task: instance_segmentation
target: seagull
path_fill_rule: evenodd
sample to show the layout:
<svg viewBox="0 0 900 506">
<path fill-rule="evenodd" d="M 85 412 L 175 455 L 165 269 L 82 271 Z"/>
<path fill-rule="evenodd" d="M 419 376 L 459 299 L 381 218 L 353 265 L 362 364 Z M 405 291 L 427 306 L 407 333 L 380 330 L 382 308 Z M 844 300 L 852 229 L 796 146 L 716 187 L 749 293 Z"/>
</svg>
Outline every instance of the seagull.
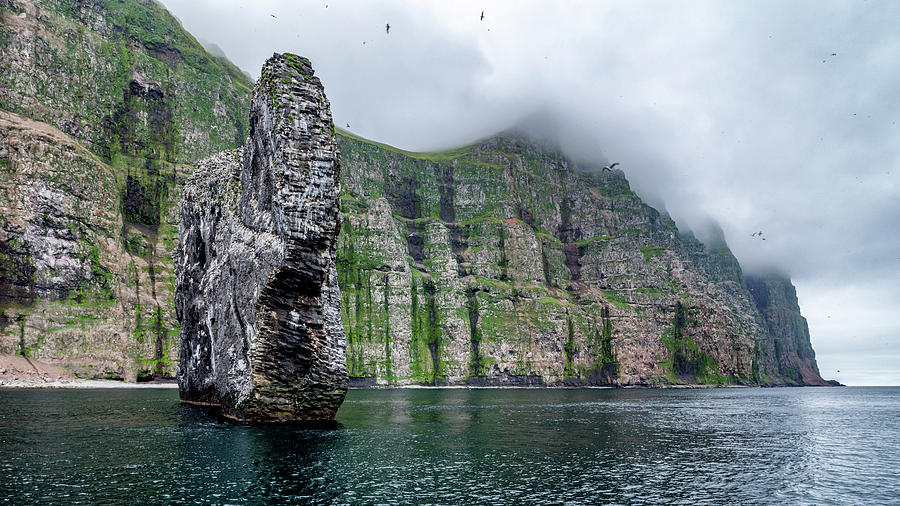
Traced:
<svg viewBox="0 0 900 506">
<path fill-rule="evenodd" d="M 481 12 L 480 20 L 483 21 L 484 17 L 484 11 Z"/>
<path fill-rule="evenodd" d="M 602 171 L 612 171 L 618 164 L 619 166 L 619 162 L 615 162 L 610 165 L 602 167 Z"/>
<path fill-rule="evenodd" d="M 270 16 L 277 19 L 277 18 L 274 14 L 270 14 Z"/>
<path fill-rule="evenodd" d="M 389 34 L 390 29 L 390 25 L 388 22 L 386 25 L 386 33 Z"/>
</svg>

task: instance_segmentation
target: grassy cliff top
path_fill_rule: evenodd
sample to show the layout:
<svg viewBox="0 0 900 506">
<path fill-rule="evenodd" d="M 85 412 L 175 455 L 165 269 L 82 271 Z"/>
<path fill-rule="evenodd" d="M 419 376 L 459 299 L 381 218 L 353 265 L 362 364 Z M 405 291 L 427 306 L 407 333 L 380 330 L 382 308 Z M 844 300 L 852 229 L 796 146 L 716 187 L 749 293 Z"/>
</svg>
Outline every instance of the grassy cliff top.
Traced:
<svg viewBox="0 0 900 506">
<path fill-rule="evenodd" d="M 483 140 L 476 141 L 463 146 L 446 150 L 430 152 L 419 152 L 407 151 L 393 146 L 368 139 L 354 134 L 341 128 L 335 127 L 336 133 L 341 136 L 350 139 L 381 148 L 390 152 L 403 155 L 412 158 L 437 162 L 450 160 L 463 157 L 471 153 L 472 149 L 483 142 Z"/>
<path fill-rule="evenodd" d="M 253 80 L 226 58 L 210 54 L 180 23 L 158 0 L 104 0 L 103 5 L 107 8 L 109 21 L 118 29 L 123 31 L 157 57 L 161 58 L 181 60 L 186 64 L 208 74 L 219 75 L 225 73 L 231 78 L 234 85 L 250 94 L 253 84 Z M 74 9 L 66 6 L 72 2 L 60 2 L 62 9 Z"/>
</svg>

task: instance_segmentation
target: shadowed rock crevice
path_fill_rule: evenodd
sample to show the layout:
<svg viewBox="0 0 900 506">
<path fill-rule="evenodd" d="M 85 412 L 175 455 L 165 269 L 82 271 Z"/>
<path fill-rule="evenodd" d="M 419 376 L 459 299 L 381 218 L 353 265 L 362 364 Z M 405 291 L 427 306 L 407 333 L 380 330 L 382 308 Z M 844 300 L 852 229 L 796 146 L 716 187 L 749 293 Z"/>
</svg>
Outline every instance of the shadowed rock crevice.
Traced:
<svg viewBox="0 0 900 506">
<path fill-rule="evenodd" d="M 133 77 L 125 87 L 121 104 L 115 106 L 114 111 L 100 120 L 104 135 L 100 142 L 99 150 L 110 160 L 121 154 L 135 156 L 142 155 L 171 162 L 175 161 L 175 147 L 177 135 L 175 127 L 172 101 L 173 97 L 166 93 L 159 84 L 135 72 Z"/>
<path fill-rule="evenodd" d="M 407 229 L 406 240 L 408 253 L 419 267 L 424 271 L 424 223 L 419 219 L 422 212 L 421 190 L 420 185 L 414 177 L 404 177 L 388 185 L 387 198 L 398 211 L 398 215 L 405 219 Z M 390 176 L 385 174 L 386 179 L 390 181 Z"/>
<path fill-rule="evenodd" d="M 815 357 L 815 353 L 810 343 L 809 331 L 807 321 L 800 313 L 795 287 L 787 277 L 776 274 L 746 275 L 745 281 L 757 307 L 774 341 L 769 345 L 773 350 L 779 373 L 797 384 L 823 385 L 827 383 L 820 375 Z"/>
<path fill-rule="evenodd" d="M 440 328 L 438 322 L 438 310 L 436 304 L 436 297 L 437 289 L 433 281 L 429 281 L 424 284 L 424 288 L 427 304 L 427 345 L 430 353 L 432 377 L 431 378 L 431 385 L 436 385 L 443 382 L 443 377 L 441 369 L 440 352 L 442 342 Z"/>
<path fill-rule="evenodd" d="M 590 173 L 556 151 L 527 139 L 505 134 L 441 153 L 409 153 L 348 135 L 341 137 L 345 221 L 354 227 L 342 239 L 342 290 L 346 292 L 344 324 L 353 340 L 349 365 L 367 385 L 562 385 L 793 384 L 815 380 L 811 375 L 803 376 L 803 365 L 810 362 L 800 321 L 773 307 L 769 317 L 774 326 L 767 326 L 762 302 L 754 305 L 739 266 L 724 241 L 702 242 L 679 230 L 670 218 L 643 203 L 631 190 L 622 171 Z M 357 281 L 381 279 L 388 271 L 391 285 Z M 788 299 L 777 307 L 798 311 Z M 775 340 L 774 331 L 797 338 Z"/>
<path fill-rule="evenodd" d="M 439 217 L 448 227 L 450 238 L 450 246 L 457 264 L 457 272 L 460 277 L 464 277 L 470 274 L 469 269 L 470 265 L 465 256 L 465 252 L 468 246 L 468 232 L 465 226 L 456 222 L 455 194 L 456 190 L 454 179 L 455 170 L 453 165 L 445 165 L 442 170 L 439 188 Z"/>
<path fill-rule="evenodd" d="M 609 306 L 604 306 L 601 311 L 602 329 L 600 339 L 600 345 L 601 349 L 600 356 L 601 367 L 600 374 L 600 379 L 603 384 L 614 384 L 618 374 L 618 365 L 613 351 L 612 342 L 612 326 L 610 318 L 610 311 Z"/>
<path fill-rule="evenodd" d="M 579 232 L 573 228 L 571 221 L 571 209 L 570 204 L 567 199 L 560 204 L 560 222 L 557 229 L 558 236 L 564 245 L 565 260 L 565 264 L 570 273 L 571 279 L 574 283 L 581 280 L 581 266 L 580 259 L 581 255 L 577 243 Z"/>
<path fill-rule="evenodd" d="M 178 380 L 182 401 L 221 405 L 225 416 L 239 420 L 264 422 L 332 419 L 344 397 L 348 383 L 345 355 L 345 338 L 339 312 L 340 297 L 335 266 L 336 240 L 340 225 L 338 217 L 339 165 L 329 104 L 307 59 L 288 54 L 272 56 L 265 64 L 251 104 L 250 136 L 244 149 L 221 153 L 201 162 L 186 185 L 176 257 L 176 305 L 182 325 Z"/>
<path fill-rule="evenodd" d="M 482 338 L 481 334 L 481 330 L 478 325 L 480 316 L 477 294 L 474 288 L 470 288 L 466 291 L 469 322 L 471 349 L 470 380 L 477 378 L 483 378 L 484 374 L 484 363 L 480 348 Z"/>
</svg>

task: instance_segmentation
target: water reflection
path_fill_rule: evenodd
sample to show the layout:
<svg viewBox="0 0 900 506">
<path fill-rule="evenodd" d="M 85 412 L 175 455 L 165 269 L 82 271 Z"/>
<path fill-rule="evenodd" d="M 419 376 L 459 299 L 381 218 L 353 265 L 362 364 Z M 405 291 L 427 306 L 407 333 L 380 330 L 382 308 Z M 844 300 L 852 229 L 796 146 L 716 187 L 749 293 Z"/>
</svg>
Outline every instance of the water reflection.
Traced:
<svg viewBox="0 0 900 506">
<path fill-rule="evenodd" d="M 724 389 L 695 391 L 603 390 L 464 390 L 352 390 L 338 414 L 339 427 L 331 430 L 305 427 L 250 426 L 223 421 L 207 409 L 179 404 L 173 391 L 0 391 L 0 503 L 86 503 L 201 502 L 224 503 L 343 502 L 347 503 L 630 502 L 797 503 L 892 502 L 900 495 L 896 469 L 900 463 L 900 389 Z"/>
<path fill-rule="evenodd" d="M 328 471 L 335 451 L 341 447 L 344 436 L 339 423 L 255 426 L 230 422 L 221 418 L 215 409 L 182 404 L 180 421 L 181 435 L 175 462 L 204 463 L 186 471 L 197 473 L 196 478 L 216 485 L 217 491 L 211 494 L 215 501 L 241 502 L 251 498 L 267 503 L 275 503 L 304 498 L 341 495 L 340 476 Z"/>
<path fill-rule="evenodd" d="M 251 431 L 255 453 L 252 461 L 257 478 L 248 492 L 252 496 L 259 497 L 269 503 L 301 498 L 324 497 L 337 497 L 343 493 L 340 483 L 341 476 L 333 471 L 334 455 L 340 451 L 345 435 L 339 431 L 285 429 L 268 427 Z"/>
</svg>

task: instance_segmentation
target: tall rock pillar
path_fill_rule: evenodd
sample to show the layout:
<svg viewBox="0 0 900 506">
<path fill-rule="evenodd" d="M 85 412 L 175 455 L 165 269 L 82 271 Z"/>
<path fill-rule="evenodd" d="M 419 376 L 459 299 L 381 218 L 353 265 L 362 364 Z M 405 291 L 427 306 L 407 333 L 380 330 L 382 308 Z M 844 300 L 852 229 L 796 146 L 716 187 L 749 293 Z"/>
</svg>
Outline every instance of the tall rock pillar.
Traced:
<svg viewBox="0 0 900 506">
<path fill-rule="evenodd" d="M 348 382 L 345 358 L 345 338 L 339 311 L 340 298 L 335 267 L 335 249 L 339 228 L 339 160 L 329 102 L 308 60 L 291 54 L 275 55 L 265 63 L 253 97 L 250 114 L 250 134 L 245 148 L 219 154 L 201 162 L 185 186 L 175 258 L 177 311 L 181 324 L 178 379 L 182 401 L 220 406 L 227 417 L 249 421 L 332 420 L 346 393 Z"/>
</svg>

